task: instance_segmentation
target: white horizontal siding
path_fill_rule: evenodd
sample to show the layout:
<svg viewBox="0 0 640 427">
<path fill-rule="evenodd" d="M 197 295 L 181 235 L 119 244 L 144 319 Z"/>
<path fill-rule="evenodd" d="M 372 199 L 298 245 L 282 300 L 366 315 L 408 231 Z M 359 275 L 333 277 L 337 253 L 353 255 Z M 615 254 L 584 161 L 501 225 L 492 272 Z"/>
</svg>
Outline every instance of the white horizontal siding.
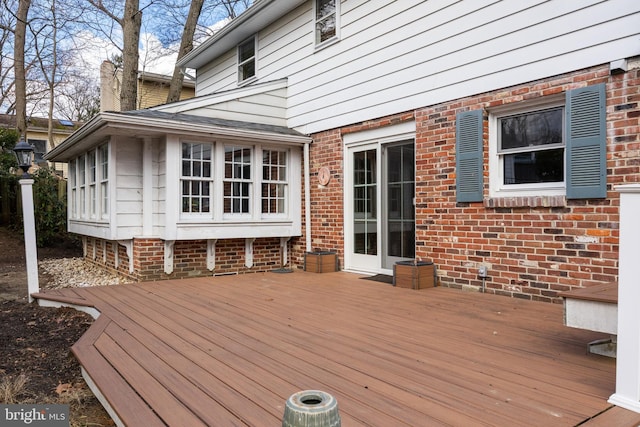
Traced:
<svg viewBox="0 0 640 427">
<path fill-rule="evenodd" d="M 235 49 L 229 51 L 224 55 L 218 58 L 207 66 L 197 70 L 196 77 L 196 96 L 204 95 L 223 90 L 232 89 L 237 87 L 237 70 L 236 66 L 237 62 L 236 52 Z"/>
<path fill-rule="evenodd" d="M 229 120 L 235 120 L 281 126 L 287 126 L 286 116 L 287 110 L 287 90 L 284 82 L 269 85 L 263 93 L 250 91 L 245 95 L 223 96 L 215 97 L 208 100 L 194 100 L 171 104 L 157 108 L 161 111 L 224 119 Z"/>
<path fill-rule="evenodd" d="M 116 161 L 116 184 L 115 215 L 116 235 L 118 239 L 128 239 L 142 234 L 142 211 L 143 207 L 142 194 L 142 143 L 138 140 L 119 137 L 114 145 Z"/>
<path fill-rule="evenodd" d="M 288 125 L 304 133 L 312 133 L 394 113 L 405 111 L 576 70 L 640 54 L 640 2 L 633 0 L 530 0 L 508 1 L 486 0 L 465 1 L 433 0 L 417 2 L 399 1 L 392 2 L 356 0 L 341 1 L 341 41 L 315 51 L 313 40 L 312 1 L 308 2 L 261 31 L 259 35 L 258 82 L 288 78 Z M 235 49 L 199 72 L 199 93 L 229 89 L 235 86 Z"/>
<path fill-rule="evenodd" d="M 430 9 L 438 2 L 425 2 L 395 15 L 389 10 L 382 21 L 378 12 L 367 15 L 369 28 L 354 23 L 356 31 L 349 27 L 348 13 L 343 15 L 342 41 L 316 55 L 324 59 L 308 69 L 289 78 L 289 125 L 307 133 L 395 113 L 575 70 L 639 53 L 637 41 L 639 15 L 637 2 L 625 0 L 607 2 L 588 1 L 574 2 L 553 1 L 505 2 L 461 2 L 433 13 Z M 572 12 L 579 3 L 585 7 Z M 340 52 L 330 57 L 332 49 Z"/>
</svg>

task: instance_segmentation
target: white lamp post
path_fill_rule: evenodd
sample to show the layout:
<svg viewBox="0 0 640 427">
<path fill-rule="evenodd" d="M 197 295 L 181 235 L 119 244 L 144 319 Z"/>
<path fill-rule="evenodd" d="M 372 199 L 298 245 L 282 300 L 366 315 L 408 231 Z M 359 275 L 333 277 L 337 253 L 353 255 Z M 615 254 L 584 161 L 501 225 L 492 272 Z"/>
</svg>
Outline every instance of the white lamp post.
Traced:
<svg viewBox="0 0 640 427">
<path fill-rule="evenodd" d="M 37 258 L 37 251 L 35 231 L 33 192 L 32 188 L 34 181 L 29 174 L 28 171 L 32 164 L 33 158 L 34 148 L 22 138 L 21 138 L 14 148 L 19 167 L 23 170 L 23 174 L 19 181 L 21 186 L 23 217 L 27 274 L 28 294 L 28 300 L 30 304 L 33 300 L 31 294 L 39 292 L 39 288 Z"/>
</svg>

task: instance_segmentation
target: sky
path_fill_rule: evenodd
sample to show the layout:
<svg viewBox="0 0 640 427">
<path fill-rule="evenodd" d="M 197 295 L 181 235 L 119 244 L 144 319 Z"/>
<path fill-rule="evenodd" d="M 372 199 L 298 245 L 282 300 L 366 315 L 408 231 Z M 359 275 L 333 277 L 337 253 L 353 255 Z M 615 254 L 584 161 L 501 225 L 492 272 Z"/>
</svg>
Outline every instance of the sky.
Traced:
<svg viewBox="0 0 640 427">
<path fill-rule="evenodd" d="M 165 48 L 158 37 L 152 33 L 146 32 L 142 32 L 140 38 L 140 62 L 139 69 L 143 71 L 171 76 L 175 65 L 179 43 Z M 91 75 L 95 77 L 97 82 L 99 80 L 100 64 L 104 61 L 118 54 L 118 50 L 111 41 L 101 38 L 90 32 L 82 32 L 75 35 L 81 41 L 78 44 L 86 47 L 80 50 L 80 57 Z M 211 25 L 209 28 L 213 33 L 223 27 L 229 20 L 224 20 Z"/>
</svg>

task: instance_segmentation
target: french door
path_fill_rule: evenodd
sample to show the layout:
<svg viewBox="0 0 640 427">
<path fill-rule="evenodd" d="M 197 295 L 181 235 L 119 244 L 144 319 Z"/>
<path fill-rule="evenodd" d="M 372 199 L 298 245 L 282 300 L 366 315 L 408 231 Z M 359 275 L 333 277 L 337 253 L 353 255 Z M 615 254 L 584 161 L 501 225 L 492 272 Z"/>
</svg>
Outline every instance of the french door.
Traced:
<svg viewBox="0 0 640 427">
<path fill-rule="evenodd" d="M 378 273 L 391 273 L 395 261 L 414 258 L 415 252 L 415 157 L 413 139 L 389 144 L 366 144 L 347 148 L 345 184 L 346 197 L 345 210 L 345 269 Z"/>
</svg>

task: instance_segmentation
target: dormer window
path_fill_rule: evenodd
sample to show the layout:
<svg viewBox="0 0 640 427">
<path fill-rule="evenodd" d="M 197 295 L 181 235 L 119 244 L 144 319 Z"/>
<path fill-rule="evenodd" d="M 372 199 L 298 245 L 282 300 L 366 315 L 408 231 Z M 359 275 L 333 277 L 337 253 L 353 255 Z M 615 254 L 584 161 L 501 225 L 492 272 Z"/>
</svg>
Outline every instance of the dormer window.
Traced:
<svg viewBox="0 0 640 427">
<path fill-rule="evenodd" d="M 315 42 L 316 46 L 320 45 L 332 39 L 337 39 L 338 35 L 338 26 L 339 0 L 316 0 L 315 5 Z"/>
<path fill-rule="evenodd" d="M 238 83 L 241 84 L 253 79 L 256 77 L 256 40 L 254 36 L 239 45 L 237 49 L 238 53 Z"/>
</svg>

